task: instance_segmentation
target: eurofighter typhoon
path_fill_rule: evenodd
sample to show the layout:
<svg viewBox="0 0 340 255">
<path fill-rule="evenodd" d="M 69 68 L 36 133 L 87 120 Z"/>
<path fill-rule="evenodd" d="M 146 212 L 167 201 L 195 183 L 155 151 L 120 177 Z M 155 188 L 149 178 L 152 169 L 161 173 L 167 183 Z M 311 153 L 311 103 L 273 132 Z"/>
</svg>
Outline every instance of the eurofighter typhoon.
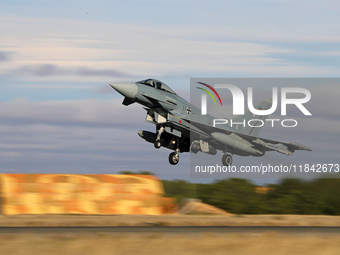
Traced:
<svg viewBox="0 0 340 255">
<path fill-rule="evenodd" d="M 237 129 L 229 125 L 225 125 L 217 127 L 213 125 L 215 118 L 209 114 L 203 115 L 197 114 L 201 109 L 191 104 L 177 94 L 163 82 L 153 79 L 147 79 L 141 81 L 130 83 L 118 83 L 110 84 L 111 87 L 124 96 L 123 105 L 127 106 L 134 103 L 138 103 L 144 106 L 146 112 L 146 122 L 152 123 L 156 125 L 156 133 L 144 130 L 138 131 L 139 136 L 148 142 L 153 143 L 155 148 L 164 147 L 174 151 L 169 154 L 169 164 L 176 165 L 179 161 L 179 153 L 188 152 L 196 153 L 201 152 L 215 155 L 218 150 L 222 151 L 221 159 L 224 166 L 230 166 L 233 160 L 232 155 L 261 157 L 268 151 L 275 151 L 287 155 L 291 155 L 296 150 L 304 150 L 311 151 L 311 148 L 295 142 L 283 142 L 257 137 L 262 127 L 251 127 L 247 126 Z M 268 98 L 257 105 L 257 109 L 268 109 L 272 103 Z M 249 121 L 255 115 L 248 111 L 244 115 L 236 117 L 235 120 L 242 118 Z M 267 116 L 261 115 L 262 120 L 265 120 Z"/>
</svg>

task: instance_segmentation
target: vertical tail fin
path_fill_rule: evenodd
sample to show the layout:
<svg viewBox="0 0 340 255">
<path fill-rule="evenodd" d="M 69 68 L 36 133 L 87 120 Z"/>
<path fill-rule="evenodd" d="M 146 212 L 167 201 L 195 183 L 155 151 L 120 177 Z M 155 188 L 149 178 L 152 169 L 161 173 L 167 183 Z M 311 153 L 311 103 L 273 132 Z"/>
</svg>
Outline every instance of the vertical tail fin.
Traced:
<svg viewBox="0 0 340 255">
<path fill-rule="evenodd" d="M 257 119 L 264 121 L 266 120 L 269 115 L 256 115 L 249 111 L 247 111 L 244 115 L 240 115 L 236 117 L 233 119 L 233 123 L 240 122 L 245 122 L 245 125 L 237 125 L 236 128 L 239 132 L 246 134 L 248 134 L 254 136 L 258 136 L 262 127 L 260 121 L 254 121 Z M 269 109 L 272 105 L 272 100 L 273 99 L 269 98 L 264 100 L 260 103 L 255 106 L 255 108 L 261 110 L 265 110 Z M 252 119 L 254 119 L 255 120 L 251 122 L 251 126 L 248 125 L 248 121 Z M 256 126 L 260 126 L 261 127 L 256 127 Z"/>
</svg>

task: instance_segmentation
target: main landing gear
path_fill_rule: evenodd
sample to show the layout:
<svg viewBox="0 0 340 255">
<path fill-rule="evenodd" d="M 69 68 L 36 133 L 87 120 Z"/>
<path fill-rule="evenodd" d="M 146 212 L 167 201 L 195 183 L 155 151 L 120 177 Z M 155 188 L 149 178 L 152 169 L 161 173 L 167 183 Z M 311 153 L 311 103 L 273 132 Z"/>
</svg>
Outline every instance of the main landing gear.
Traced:
<svg viewBox="0 0 340 255">
<path fill-rule="evenodd" d="M 222 164 L 227 167 L 232 165 L 232 160 L 233 162 L 232 156 L 229 154 L 222 154 L 222 159 L 221 157 L 222 161 Z"/>
</svg>

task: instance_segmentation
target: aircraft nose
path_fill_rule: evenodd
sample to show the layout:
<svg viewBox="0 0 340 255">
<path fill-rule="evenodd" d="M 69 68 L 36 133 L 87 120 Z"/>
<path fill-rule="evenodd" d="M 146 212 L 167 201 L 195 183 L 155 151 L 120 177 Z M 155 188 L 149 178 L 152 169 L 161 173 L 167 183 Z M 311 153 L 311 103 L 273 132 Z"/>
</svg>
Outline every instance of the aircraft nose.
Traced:
<svg viewBox="0 0 340 255">
<path fill-rule="evenodd" d="M 137 94 L 138 88 L 136 84 L 134 83 L 113 83 L 115 84 L 110 84 L 111 87 L 124 96 L 130 98 L 135 98 L 136 94 Z"/>
</svg>

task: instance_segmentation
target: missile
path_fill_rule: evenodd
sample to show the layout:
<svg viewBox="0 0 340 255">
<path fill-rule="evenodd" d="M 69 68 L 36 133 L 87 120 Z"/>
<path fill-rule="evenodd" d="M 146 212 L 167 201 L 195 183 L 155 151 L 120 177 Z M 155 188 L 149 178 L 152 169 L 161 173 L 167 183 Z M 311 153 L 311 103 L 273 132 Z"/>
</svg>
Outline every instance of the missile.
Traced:
<svg viewBox="0 0 340 255">
<path fill-rule="evenodd" d="M 214 132 L 210 135 L 219 142 L 226 145 L 228 147 L 233 148 L 233 149 L 242 151 L 250 155 L 257 156 L 262 156 L 264 153 L 261 151 L 253 148 L 251 143 L 243 139 L 235 134 L 228 135 L 220 132 Z"/>
<path fill-rule="evenodd" d="M 292 145 L 295 150 L 303 150 L 312 151 L 312 148 L 308 146 L 306 146 L 296 142 L 290 142 L 291 146 Z"/>
<path fill-rule="evenodd" d="M 172 149 L 176 148 L 176 140 L 173 139 L 173 136 L 168 134 L 164 132 L 161 137 L 160 140 L 162 146 L 167 148 Z M 153 143 L 156 141 L 157 135 L 158 134 L 148 131 L 144 130 L 140 130 L 139 132 L 138 130 L 138 135 L 142 138 L 148 142 Z"/>
<path fill-rule="evenodd" d="M 164 132 L 161 136 L 160 138 L 161 146 L 172 150 L 176 150 L 178 147 L 180 150 L 180 152 L 187 152 L 189 151 L 188 144 L 186 143 L 179 143 L 181 144 L 177 145 L 177 140 L 175 136 L 171 134 Z M 158 134 L 149 131 L 143 130 L 141 130 L 137 132 L 139 136 L 148 142 L 153 143 L 156 141 L 157 135 Z"/>
</svg>

